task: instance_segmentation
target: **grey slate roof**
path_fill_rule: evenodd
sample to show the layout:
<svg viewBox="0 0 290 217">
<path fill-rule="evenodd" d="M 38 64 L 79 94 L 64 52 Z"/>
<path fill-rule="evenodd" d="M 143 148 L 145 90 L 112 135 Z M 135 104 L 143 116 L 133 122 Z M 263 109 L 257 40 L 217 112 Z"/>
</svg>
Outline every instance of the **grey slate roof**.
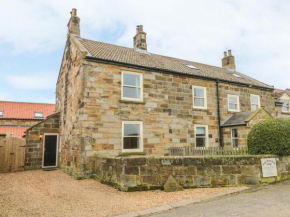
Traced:
<svg viewBox="0 0 290 217">
<path fill-rule="evenodd" d="M 236 113 L 229 117 L 231 118 L 228 119 L 223 123 L 220 125 L 223 127 L 233 126 L 244 125 L 246 124 L 245 121 L 248 117 L 254 113 L 256 111 L 249 111 L 251 112 L 246 112 Z"/>
<path fill-rule="evenodd" d="M 211 79 L 217 79 L 232 82 L 255 86 L 264 88 L 268 88 L 273 89 L 273 86 L 271 86 L 256 80 L 238 72 L 232 72 L 225 68 L 207 65 L 195 62 L 149 53 L 145 51 L 141 52 L 134 49 L 90 40 L 77 37 L 79 41 L 84 47 L 88 52 L 91 57 L 103 60 L 116 62 L 128 64 L 155 69 L 163 70 L 180 73 L 204 77 Z M 200 70 L 191 69 L 185 65 L 192 65 L 200 69 Z M 240 78 L 233 76 L 233 73 L 238 75 L 243 78 Z"/>
</svg>

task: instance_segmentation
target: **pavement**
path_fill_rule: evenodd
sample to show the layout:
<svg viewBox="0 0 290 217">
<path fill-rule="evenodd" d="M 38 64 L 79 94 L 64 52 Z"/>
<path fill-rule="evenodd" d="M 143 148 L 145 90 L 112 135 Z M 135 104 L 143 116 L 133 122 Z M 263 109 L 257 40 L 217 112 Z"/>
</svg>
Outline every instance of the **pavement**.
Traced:
<svg viewBox="0 0 290 217">
<path fill-rule="evenodd" d="M 171 211 L 159 214 L 151 215 L 153 217 L 176 217 L 174 216 L 183 217 L 234 217 L 232 216 L 239 217 L 241 216 L 246 217 L 290 217 L 290 181 L 289 180 L 277 184 L 264 186 L 250 189 L 243 192 L 244 193 L 223 197 L 219 197 L 214 200 L 190 205 L 172 210 Z"/>
</svg>

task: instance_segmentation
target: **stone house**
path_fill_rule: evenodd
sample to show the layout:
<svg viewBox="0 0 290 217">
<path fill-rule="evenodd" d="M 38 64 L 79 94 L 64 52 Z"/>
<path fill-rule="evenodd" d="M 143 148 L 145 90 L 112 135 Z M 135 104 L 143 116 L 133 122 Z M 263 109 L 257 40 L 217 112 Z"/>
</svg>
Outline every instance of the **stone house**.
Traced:
<svg viewBox="0 0 290 217">
<path fill-rule="evenodd" d="M 55 110 L 55 104 L 30 103 L 22 102 L 0 101 L 0 137 L 14 137 L 22 139 L 26 130 L 32 126 L 44 120 L 48 116 L 52 114 Z"/>
<path fill-rule="evenodd" d="M 275 101 L 276 109 L 276 116 L 280 118 L 290 118 L 290 91 L 289 89 L 283 90 L 279 89 L 275 89 L 274 92 L 276 103 Z"/>
<path fill-rule="evenodd" d="M 73 8 L 68 25 L 67 39 L 56 87 L 56 111 L 59 115 L 59 130 L 55 148 L 59 158 L 59 167 L 77 178 L 89 177 L 94 170 L 94 154 L 112 157 L 126 155 L 144 155 L 161 156 L 168 155 L 168 148 L 189 146 L 194 147 L 245 146 L 246 136 L 251 126 L 261 120 L 275 116 L 275 101 L 273 87 L 241 73 L 236 70 L 235 59 L 230 50 L 224 53 L 222 60 L 222 67 L 218 67 L 180 59 L 154 54 L 147 51 L 146 35 L 142 25 L 137 26 L 136 33 L 133 39 L 133 48 L 129 48 L 85 39 L 80 36 L 80 19 L 77 15 L 77 11 Z M 38 135 L 40 131 L 44 133 L 46 129 L 31 130 Z M 42 152 L 42 147 L 38 145 L 34 152 Z M 29 155 L 26 162 L 31 161 Z"/>
</svg>

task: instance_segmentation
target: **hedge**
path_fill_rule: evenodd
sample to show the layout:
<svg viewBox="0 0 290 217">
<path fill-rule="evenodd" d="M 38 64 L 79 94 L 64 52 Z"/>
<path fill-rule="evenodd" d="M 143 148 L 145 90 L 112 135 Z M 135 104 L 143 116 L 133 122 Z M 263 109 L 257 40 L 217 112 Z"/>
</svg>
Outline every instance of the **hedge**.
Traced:
<svg viewBox="0 0 290 217">
<path fill-rule="evenodd" d="M 248 148 L 249 154 L 272 154 L 282 156 L 290 155 L 290 119 L 269 119 L 271 120 L 266 120 L 254 125 L 250 132 L 248 136 Z"/>
</svg>

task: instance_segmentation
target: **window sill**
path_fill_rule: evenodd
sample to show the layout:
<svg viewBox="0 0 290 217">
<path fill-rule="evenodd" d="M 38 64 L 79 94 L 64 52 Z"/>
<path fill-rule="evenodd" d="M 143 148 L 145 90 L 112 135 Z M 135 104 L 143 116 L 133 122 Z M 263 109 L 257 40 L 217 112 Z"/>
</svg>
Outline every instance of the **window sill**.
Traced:
<svg viewBox="0 0 290 217">
<path fill-rule="evenodd" d="M 290 115 L 290 112 L 281 112 L 281 114 L 286 115 Z"/>
<path fill-rule="evenodd" d="M 119 153 L 119 156 L 124 156 L 139 155 L 146 155 L 146 153 L 144 152 L 122 152 L 124 153 Z"/>
<path fill-rule="evenodd" d="M 228 110 L 228 113 L 238 113 L 242 111 L 238 111 Z"/>
<path fill-rule="evenodd" d="M 123 100 L 119 100 L 120 103 L 124 103 L 133 104 L 141 104 L 145 105 L 145 102 L 143 101 L 137 101 Z"/>
<path fill-rule="evenodd" d="M 202 111 L 207 112 L 210 110 L 206 108 L 197 108 L 193 107 L 192 110 L 193 111 Z"/>
</svg>

